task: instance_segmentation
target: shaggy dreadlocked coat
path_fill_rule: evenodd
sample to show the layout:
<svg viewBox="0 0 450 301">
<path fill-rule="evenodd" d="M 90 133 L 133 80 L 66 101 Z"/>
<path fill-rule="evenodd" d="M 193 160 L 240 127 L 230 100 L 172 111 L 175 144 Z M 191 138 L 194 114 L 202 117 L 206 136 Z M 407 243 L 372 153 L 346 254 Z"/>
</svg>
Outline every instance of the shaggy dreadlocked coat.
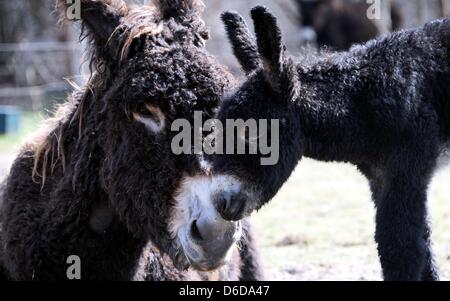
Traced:
<svg viewBox="0 0 450 301">
<path fill-rule="evenodd" d="M 140 7 L 130 8 L 121 0 L 81 0 L 81 12 L 82 26 L 92 45 L 92 64 L 94 71 L 86 86 L 74 94 L 41 131 L 25 144 L 14 162 L 0 196 L 0 277 L 17 280 L 47 280 L 66 279 L 67 259 L 71 254 L 81 257 L 81 279 L 120 280 L 138 279 L 155 280 L 206 279 L 251 280 L 260 277 L 248 226 L 244 225 L 244 234 L 239 251 L 235 251 L 232 263 L 215 272 L 202 273 L 191 270 L 183 271 L 187 264 L 179 245 L 168 231 L 175 192 L 182 173 L 193 173 L 200 168 L 196 156 L 175 156 L 170 149 L 172 134 L 167 128 L 157 135 L 151 135 L 145 126 L 133 120 L 133 112 L 150 113 L 145 109 L 148 105 L 157 106 L 164 115 L 167 124 L 178 118 L 192 119 L 194 109 L 202 112 L 207 116 L 212 116 L 222 94 L 233 85 L 233 77 L 205 51 L 204 44 L 208 34 L 199 15 L 203 4 L 198 0 L 156 1 L 156 7 Z M 65 0 L 56 2 L 60 10 L 65 11 L 68 7 Z"/>
</svg>

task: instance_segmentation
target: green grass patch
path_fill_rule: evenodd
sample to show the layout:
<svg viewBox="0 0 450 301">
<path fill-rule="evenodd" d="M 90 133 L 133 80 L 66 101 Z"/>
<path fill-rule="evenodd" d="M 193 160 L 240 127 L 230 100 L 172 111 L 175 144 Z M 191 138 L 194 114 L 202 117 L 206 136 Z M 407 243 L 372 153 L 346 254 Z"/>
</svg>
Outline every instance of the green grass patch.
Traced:
<svg viewBox="0 0 450 301">
<path fill-rule="evenodd" d="M 21 121 L 20 128 L 19 132 L 16 134 L 0 135 L 0 153 L 10 153 L 16 151 L 25 140 L 28 135 L 33 133 L 37 131 L 39 125 L 44 118 L 42 113 L 36 112 L 24 112 L 21 117 Z"/>
</svg>

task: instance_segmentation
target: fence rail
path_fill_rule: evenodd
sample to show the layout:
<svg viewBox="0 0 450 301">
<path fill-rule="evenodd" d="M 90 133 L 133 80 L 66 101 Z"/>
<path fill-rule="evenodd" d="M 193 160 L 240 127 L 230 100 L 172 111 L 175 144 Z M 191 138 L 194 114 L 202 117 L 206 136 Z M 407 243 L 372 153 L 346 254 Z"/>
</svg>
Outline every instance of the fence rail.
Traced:
<svg viewBox="0 0 450 301">
<path fill-rule="evenodd" d="M 0 43 L 0 52 L 44 52 L 65 51 L 71 51 L 80 49 L 81 47 L 79 42 L 55 42 L 33 42 L 11 43 Z"/>
<path fill-rule="evenodd" d="M 4 61 L 0 75 L 0 105 L 15 105 L 20 107 L 25 110 L 39 110 L 43 108 L 51 108 L 54 104 L 62 101 L 70 90 L 69 84 L 62 79 L 69 78 L 80 85 L 83 81 L 83 76 L 74 76 L 74 74 L 82 74 L 87 71 L 80 67 L 81 56 L 83 49 L 83 45 L 76 41 L 46 41 L 40 42 L 0 43 L 0 59 Z"/>
</svg>

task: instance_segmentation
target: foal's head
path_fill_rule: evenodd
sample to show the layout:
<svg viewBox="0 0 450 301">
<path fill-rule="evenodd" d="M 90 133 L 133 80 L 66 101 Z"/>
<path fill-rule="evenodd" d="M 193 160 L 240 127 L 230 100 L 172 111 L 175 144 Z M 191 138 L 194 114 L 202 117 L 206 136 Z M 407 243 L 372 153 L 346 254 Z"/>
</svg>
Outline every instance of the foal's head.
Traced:
<svg viewBox="0 0 450 301">
<path fill-rule="evenodd" d="M 272 145 L 279 148 L 279 158 L 275 164 L 263 164 L 262 158 L 268 157 L 258 145 L 258 151 L 250 154 L 248 145 L 246 154 L 214 154 L 207 158 L 212 164 L 212 177 L 202 179 L 207 192 L 202 193 L 213 202 L 226 220 L 239 220 L 269 201 L 282 186 L 296 166 L 302 151 L 299 120 L 295 101 L 299 92 L 298 72 L 295 63 L 286 56 L 279 28 L 276 23 L 276 18 L 263 7 L 257 7 L 252 10 L 252 17 L 255 25 L 256 41 L 251 35 L 242 17 L 235 13 L 224 13 L 223 18 L 235 53 L 248 79 L 233 93 L 225 98 L 220 106 L 217 117 L 224 125 L 227 120 L 278 121 L 279 127 L 275 133 L 269 125 L 265 130 L 259 125 L 257 136 L 251 137 L 250 130 L 238 131 L 236 137 L 225 129 L 221 136 L 227 137 L 223 142 L 226 150 L 230 143 L 236 146 L 239 138 L 249 145 L 253 143 L 260 144 L 263 138 L 270 140 Z"/>
<path fill-rule="evenodd" d="M 225 90 L 230 88 L 233 80 L 230 74 L 206 52 L 204 45 L 208 35 L 200 15 L 203 5 L 200 0 L 155 0 L 155 6 L 128 7 L 122 0 L 81 0 L 81 21 L 87 36 L 92 42 L 92 61 L 96 69 L 83 95 L 77 99 L 71 124 L 76 123 L 79 128 L 79 138 L 73 153 L 65 158 L 67 162 L 66 173 L 73 173 L 74 185 L 89 187 L 90 181 L 99 175 L 110 206 L 118 217 L 136 237 L 152 240 L 163 251 L 169 254 L 178 267 L 185 268 L 190 264 L 202 270 L 214 269 L 225 262 L 240 234 L 240 224 L 224 221 L 211 203 L 202 203 L 193 198 L 189 203 L 178 201 L 185 188 L 184 178 L 204 173 L 196 155 L 176 156 L 171 149 L 172 137 L 171 122 L 180 118 L 192 120 L 194 111 L 202 111 L 205 116 L 211 116 Z M 63 0 L 57 2 L 64 12 L 76 13 L 76 9 Z M 98 160 L 99 170 L 91 170 L 91 160 Z"/>
</svg>

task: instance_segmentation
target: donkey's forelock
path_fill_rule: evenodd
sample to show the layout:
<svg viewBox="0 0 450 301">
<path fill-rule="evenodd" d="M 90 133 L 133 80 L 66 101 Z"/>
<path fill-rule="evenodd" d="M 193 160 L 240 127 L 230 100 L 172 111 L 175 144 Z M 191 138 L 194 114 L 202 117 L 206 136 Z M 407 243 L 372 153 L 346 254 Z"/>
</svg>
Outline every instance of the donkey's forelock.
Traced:
<svg viewBox="0 0 450 301">
<path fill-rule="evenodd" d="M 199 0 L 155 0 L 154 3 L 158 7 L 162 14 L 166 18 L 171 17 L 182 16 L 191 13 L 199 13 L 203 11 L 204 5 L 203 1 Z"/>
<path fill-rule="evenodd" d="M 143 35 L 155 35 L 160 34 L 163 30 L 161 22 L 170 18 L 175 18 L 178 22 L 188 24 L 191 30 L 195 31 L 199 31 L 201 37 L 206 38 L 204 26 L 203 22 L 198 18 L 204 7 L 203 1 L 199 0 L 153 0 L 153 6 L 139 5 L 127 6 L 124 0 L 80 0 L 80 20 L 73 20 L 69 18 L 69 13 L 73 4 L 65 0 L 56 0 L 56 7 L 60 14 L 62 22 L 73 21 L 81 21 L 83 33 L 82 38 L 86 37 L 92 42 L 91 53 L 91 58 L 93 62 L 98 61 L 111 60 L 115 63 L 120 62 L 126 55 L 133 41 Z"/>
</svg>

